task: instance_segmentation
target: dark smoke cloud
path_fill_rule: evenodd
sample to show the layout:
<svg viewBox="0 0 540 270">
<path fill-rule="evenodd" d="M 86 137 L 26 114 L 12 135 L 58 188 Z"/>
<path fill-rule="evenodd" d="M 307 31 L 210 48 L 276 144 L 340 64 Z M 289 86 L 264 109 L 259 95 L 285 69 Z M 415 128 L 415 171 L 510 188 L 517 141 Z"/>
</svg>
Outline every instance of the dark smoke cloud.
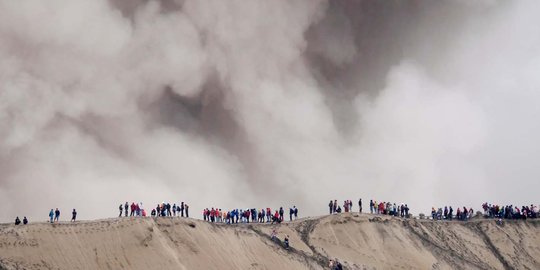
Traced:
<svg viewBox="0 0 540 270">
<path fill-rule="evenodd" d="M 145 1 L 101 0 L 93 1 L 0 1 L 0 124 L 0 208 L 3 220 L 25 214 L 35 221 L 46 217 L 49 208 L 78 208 L 82 218 L 112 217 L 119 202 L 143 201 L 145 207 L 163 200 L 191 202 L 194 215 L 203 207 L 300 206 L 304 214 L 322 214 L 325 202 L 331 199 L 376 199 L 410 203 L 415 213 L 442 204 L 477 206 L 484 200 L 530 204 L 539 185 L 538 153 L 540 82 L 537 75 L 540 65 L 539 4 L 533 1 L 311 1 Z"/>
</svg>

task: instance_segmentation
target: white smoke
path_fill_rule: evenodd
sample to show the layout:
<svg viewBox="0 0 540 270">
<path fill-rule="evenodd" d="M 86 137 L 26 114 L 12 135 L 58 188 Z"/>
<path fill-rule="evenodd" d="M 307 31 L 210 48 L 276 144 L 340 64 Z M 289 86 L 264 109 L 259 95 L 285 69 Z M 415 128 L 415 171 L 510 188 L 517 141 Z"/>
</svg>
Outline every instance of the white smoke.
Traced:
<svg viewBox="0 0 540 270">
<path fill-rule="evenodd" d="M 536 161 L 539 157 L 539 105 L 540 35 L 537 31 L 539 4 L 535 2 L 466 1 L 395 5 L 390 3 L 303 1 L 105 1 L 0 1 L 0 208 L 2 221 L 25 215 L 32 220 L 45 219 L 50 208 L 60 207 L 66 212 L 77 207 L 82 218 L 113 217 L 120 202 L 142 201 L 147 208 L 160 201 L 189 202 L 193 216 L 204 207 L 258 207 L 299 206 L 303 214 L 323 214 L 329 199 L 373 199 L 408 203 L 416 213 L 444 204 L 477 208 L 483 200 L 507 203 L 532 203 L 540 174 Z"/>
</svg>

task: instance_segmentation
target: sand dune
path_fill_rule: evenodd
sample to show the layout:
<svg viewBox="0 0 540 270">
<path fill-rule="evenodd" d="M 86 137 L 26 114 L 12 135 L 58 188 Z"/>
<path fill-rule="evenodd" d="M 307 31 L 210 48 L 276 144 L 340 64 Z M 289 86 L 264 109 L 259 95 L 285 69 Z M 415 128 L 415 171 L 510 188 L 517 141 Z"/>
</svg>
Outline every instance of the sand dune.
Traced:
<svg viewBox="0 0 540 270">
<path fill-rule="evenodd" d="M 347 269 L 540 269 L 540 221 L 507 221 L 502 225 L 497 225 L 494 220 L 477 220 L 466 222 L 435 222 L 423 220 L 410 220 L 348 213 L 340 215 L 304 219 L 279 225 L 257 224 L 228 225 L 210 224 L 193 219 L 163 218 L 157 220 L 150 218 L 127 218 L 54 224 L 40 223 L 24 226 L 0 225 L 0 269 L 327 269 L 329 258 L 338 258 Z M 290 235 L 291 250 L 285 250 L 280 243 L 271 240 L 270 235 L 273 229 L 277 230 L 280 240 L 286 234 Z"/>
</svg>

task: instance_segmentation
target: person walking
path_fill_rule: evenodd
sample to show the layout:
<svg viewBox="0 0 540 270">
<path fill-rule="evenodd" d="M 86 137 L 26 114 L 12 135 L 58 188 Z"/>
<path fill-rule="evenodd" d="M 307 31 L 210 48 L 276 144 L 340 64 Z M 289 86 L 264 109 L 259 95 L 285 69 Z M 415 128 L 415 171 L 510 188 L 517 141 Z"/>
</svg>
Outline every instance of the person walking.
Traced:
<svg viewBox="0 0 540 270">
<path fill-rule="evenodd" d="M 54 213 L 54 221 L 59 222 L 60 211 L 57 207 Z"/>
<path fill-rule="evenodd" d="M 76 209 L 73 209 L 72 213 L 72 217 L 71 222 L 75 222 L 76 220 L 77 213 Z"/>
</svg>

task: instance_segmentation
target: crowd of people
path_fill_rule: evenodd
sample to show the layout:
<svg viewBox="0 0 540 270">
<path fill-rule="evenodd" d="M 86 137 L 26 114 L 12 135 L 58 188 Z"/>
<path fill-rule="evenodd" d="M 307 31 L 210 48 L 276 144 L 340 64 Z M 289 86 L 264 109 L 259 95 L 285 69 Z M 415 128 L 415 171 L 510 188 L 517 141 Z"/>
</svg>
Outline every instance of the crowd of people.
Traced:
<svg viewBox="0 0 540 270">
<path fill-rule="evenodd" d="M 435 207 L 432 207 L 431 214 L 431 218 L 434 220 L 450 220 L 454 219 L 461 220 L 465 221 L 471 219 L 474 215 L 474 210 L 471 208 L 467 209 L 467 207 L 457 208 L 455 215 L 454 214 L 454 210 L 452 206 L 444 206 L 444 211 L 443 208 L 438 208 L 436 211 Z"/>
<path fill-rule="evenodd" d="M 56 208 L 56 210 L 51 209 L 51 211 L 49 211 L 49 223 L 61 222 L 60 221 L 60 209 Z M 77 221 L 77 209 L 76 211 L 74 207 L 73 210 L 71 213 L 71 222 L 73 222 Z M 24 217 L 23 223 L 28 225 L 28 219 L 25 217 Z M 17 223 L 15 220 L 15 225 L 17 225 Z M 26 220 L 26 223 L 25 222 L 24 220 Z"/>
<path fill-rule="evenodd" d="M 389 215 L 398 217 L 409 217 L 409 208 L 407 204 L 399 204 L 387 202 L 378 202 L 374 200 L 370 200 L 370 214 L 378 214 Z M 330 214 L 338 214 L 343 212 L 347 213 L 353 211 L 353 204 L 352 200 L 345 200 L 342 206 L 338 204 L 338 200 L 330 200 L 328 205 Z M 362 214 L 362 200 L 361 197 L 358 201 L 358 212 Z"/>
<path fill-rule="evenodd" d="M 482 206 L 484 217 L 488 218 L 511 219 L 516 219 L 539 218 L 539 211 L 538 207 L 532 204 L 529 206 L 522 206 L 520 209 L 518 206 L 508 205 L 504 206 L 500 206 L 496 204 L 488 204 L 486 201 Z"/>
<path fill-rule="evenodd" d="M 497 204 L 490 204 L 486 202 L 482 204 L 483 214 L 484 218 L 513 219 L 517 219 L 538 218 L 540 214 L 538 207 L 532 204 L 529 206 L 522 206 L 521 208 L 516 206 L 510 205 L 501 206 Z M 471 207 L 467 208 L 468 207 L 457 208 L 454 214 L 453 206 L 446 206 L 443 208 L 437 208 L 432 207 L 431 214 L 431 219 L 436 220 L 454 220 L 452 219 L 466 221 L 476 216 L 481 216 L 482 212 L 475 213 Z"/>
<path fill-rule="evenodd" d="M 387 215 L 405 218 L 409 218 L 410 217 L 409 212 L 410 209 L 407 204 L 402 204 L 404 203 L 399 204 L 387 202 L 378 202 L 374 200 L 370 200 L 370 213 L 373 214 L 378 214 Z"/>
<path fill-rule="evenodd" d="M 227 211 L 214 207 L 212 208 L 207 208 L 203 210 L 203 220 L 214 223 L 224 223 L 228 224 L 245 223 L 282 223 L 285 219 L 285 211 L 282 206 L 272 212 L 271 208 L 261 209 L 254 208 L 242 209 L 238 208 Z M 517 207 L 512 205 L 501 206 L 497 204 L 486 203 L 482 204 L 483 214 L 485 218 L 512 219 L 519 219 L 536 218 L 540 217 L 539 208 L 534 205 Z M 436 220 L 461 220 L 465 221 L 471 219 L 475 214 L 472 208 L 462 207 L 455 210 L 451 205 L 438 208 L 432 207 L 431 212 L 431 219 Z M 370 214 L 376 214 L 387 215 L 406 218 L 410 217 L 409 208 L 407 204 L 399 204 L 387 202 L 378 202 L 374 200 L 369 201 Z M 151 217 L 189 217 L 189 207 L 187 203 L 173 204 L 163 202 L 151 210 Z M 142 203 L 131 203 L 119 204 L 119 217 L 146 217 L 147 215 Z M 353 204 L 352 200 L 344 200 L 342 205 L 339 205 L 337 200 L 330 200 L 328 205 L 330 214 L 353 212 Z M 60 210 L 58 208 L 49 210 L 49 223 L 55 223 L 60 221 Z M 289 222 L 298 218 L 298 208 L 294 206 L 289 208 Z M 28 220 L 25 216 L 22 221 L 17 216 L 15 220 L 15 225 L 28 224 Z M 77 211 L 73 208 L 71 222 L 75 222 L 77 217 Z M 358 212 L 362 214 L 362 199 L 358 199 Z"/>
<path fill-rule="evenodd" d="M 175 202 L 172 206 L 170 203 L 162 202 L 152 209 L 150 213 L 151 217 L 189 217 L 189 206 L 187 203 L 181 202 L 178 206 Z M 142 202 L 138 203 L 132 202 L 130 205 L 127 201 L 125 204 L 119 204 L 119 218 L 124 214 L 125 217 L 128 217 L 128 212 L 130 217 L 146 217 L 147 213 L 143 206 Z"/>
<path fill-rule="evenodd" d="M 247 223 L 280 223 L 284 221 L 285 210 L 281 206 L 273 212 L 270 208 L 263 209 L 251 208 L 244 209 L 238 208 L 227 211 L 223 211 L 219 208 L 212 207 L 203 209 L 202 216 L 203 214 L 203 220 L 213 223 L 224 223 L 228 224 Z M 297 219 L 298 215 L 298 208 L 294 206 L 289 209 L 289 220 L 291 221 Z"/>
<path fill-rule="evenodd" d="M 52 223 L 59 222 L 60 216 L 60 211 L 57 207 L 56 210 L 51 209 L 49 213 L 49 222 Z M 72 214 L 71 222 L 75 222 L 77 218 L 77 213 L 76 209 L 73 209 Z M 26 220 L 26 217 L 25 218 Z"/>
<path fill-rule="evenodd" d="M 147 215 L 145 209 L 144 211 L 142 202 L 138 203 L 132 202 L 131 205 L 127 202 L 124 203 L 126 204 L 120 204 L 119 209 L 119 217 L 122 217 L 123 212 L 126 218 L 127 216 L 128 218 L 128 211 L 130 217 L 134 217 L 139 216 L 145 217 Z"/>
<path fill-rule="evenodd" d="M 345 200 L 343 203 L 343 209 L 340 204 L 339 206 L 337 200 L 330 200 L 329 204 L 328 205 L 330 214 L 336 214 L 344 212 L 352 212 L 353 207 L 353 203 L 352 200 Z M 362 201 L 360 198 L 358 202 L 359 212 L 362 213 Z"/>
<path fill-rule="evenodd" d="M 175 216 L 182 217 L 189 217 L 189 205 L 183 202 L 177 205 L 175 202 L 173 205 L 164 202 L 162 203 L 157 205 L 156 208 L 152 209 L 151 214 L 152 217 L 177 217 Z"/>
</svg>

